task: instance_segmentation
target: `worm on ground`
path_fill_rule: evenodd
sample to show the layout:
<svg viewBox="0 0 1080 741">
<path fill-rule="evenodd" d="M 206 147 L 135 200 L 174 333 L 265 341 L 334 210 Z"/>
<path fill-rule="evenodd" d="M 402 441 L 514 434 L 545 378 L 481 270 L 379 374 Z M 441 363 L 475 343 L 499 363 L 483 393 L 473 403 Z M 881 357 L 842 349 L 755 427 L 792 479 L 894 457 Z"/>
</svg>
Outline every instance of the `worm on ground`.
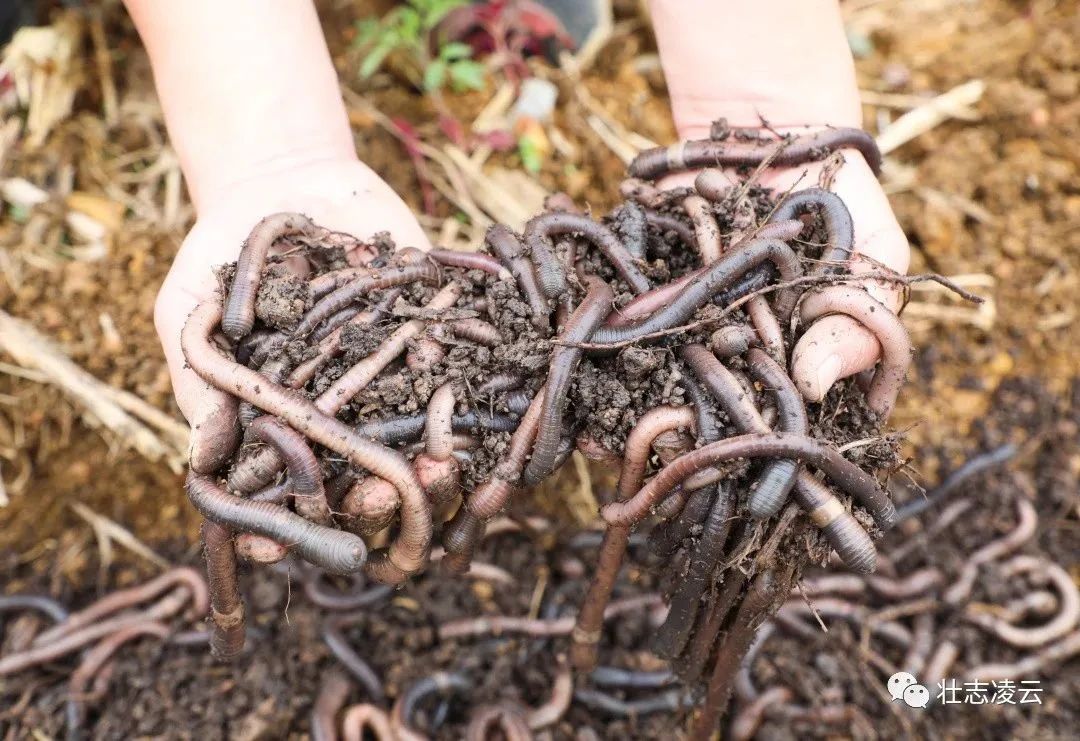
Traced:
<svg viewBox="0 0 1080 741">
<path fill-rule="evenodd" d="M 935 616 L 929 613 L 922 613 L 915 616 L 914 620 L 911 643 L 903 658 L 901 669 L 916 676 L 920 676 L 935 642 Z"/>
<path fill-rule="evenodd" d="M 1064 636 L 1075 628 L 1080 619 L 1080 594 L 1070 575 L 1058 565 L 1045 559 L 1022 555 L 1014 557 L 1003 564 L 1001 570 L 1004 577 L 1009 578 L 1018 574 L 1034 572 L 1044 574 L 1055 586 L 1060 595 L 1060 607 L 1057 615 L 1047 623 L 1036 627 L 1021 627 L 1013 625 L 1001 617 L 968 609 L 963 617 L 1011 645 L 1024 648 L 1039 647 Z"/>
<path fill-rule="evenodd" d="M 451 458 L 453 451 L 453 438 L 452 419 L 456 401 L 453 383 L 445 383 L 437 388 L 431 396 L 427 406 L 427 417 L 424 436 L 427 454 L 437 461 L 445 461 Z"/>
<path fill-rule="evenodd" d="M 562 617 L 546 619 L 505 616 L 484 616 L 464 619 L 443 623 L 438 626 L 438 635 L 441 640 L 457 639 L 490 635 L 501 635 L 520 634 L 535 638 L 570 635 L 575 629 L 576 618 L 571 615 Z M 664 607 L 662 597 L 658 594 L 645 594 L 613 601 L 602 611 L 602 620 L 606 621 L 630 612 Z"/>
<path fill-rule="evenodd" d="M 710 202 L 698 195 L 690 195 L 685 198 L 682 205 L 694 224 L 695 241 L 700 255 L 702 264 L 707 265 L 718 259 L 722 253 L 720 232 Z"/>
<path fill-rule="evenodd" d="M 585 215 L 562 212 L 550 212 L 534 217 L 525 226 L 525 244 L 532 252 L 542 286 L 549 297 L 553 298 L 566 291 L 565 276 L 550 247 L 552 236 L 579 233 L 601 251 L 620 276 L 636 294 L 650 290 L 650 283 L 638 267 L 633 257 L 610 229 Z M 561 288 L 559 282 L 560 276 L 562 280 Z"/>
<path fill-rule="evenodd" d="M 524 253 L 524 248 L 517 236 L 507 227 L 499 223 L 489 228 L 485 236 L 485 242 L 496 256 L 505 264 L 515 279 L 530 308 L 534 326 L 542 332 L 550 332 L 549 319 L 550 309 L 545 295 L 538 286 L 532 264 Z"/>
<path fill-rule="evenodd" d="M 607 687 L 641 689 L 654 689 L 664 687 L 675 683 L 676 679 L 672 673 L 666 670 L 654 671 L 630 670 L 609 666 L 598 666 L 589 673 L 589 680 L 592 684 L 602 687 Z"/>
<path fill-rule="evenodd" d="M 334 741 L 338 738 L 337 729 L 337 716 L 346 703 L 351 688 L 347 677 L 340 671 L 334 669 L 324 676 L 312 708 L 310 720 L 312 741 Z"/>
<path fill-rule="evenodd" d="M 499 330 L 493 325 L 479 318 L 465 318 L 448 322 L 444 325 L 449 332 L 459 338 L 489 347 L 495 347 L 503 344 L 503 339 Z"/>
<path fill-rule="evenodd" d="M 758 139 L 750 141 L 735 139 L 720 141 L 710 139 L 681 142 L 667 147 L 659 147 L 643 151 L 628 165 L 628 173 L 631 178 L 654 180 L 673 172 L 709 167 L 752 167 L 768 160 L 772 167 L 788 167 L 822 159 L 835 151 L 849 148 L 858 149 L 876 174 L 880 169 L 881 155 L 872 136 L 858 128 L 829 128 L 814 133 L 777 139 Z"/>
<path fill-rule="evenodd" d="M 522 707 L 514 703 L 503 702 L 479 707 L 473 711 L 464 735 L 465 741 L 485 741 L 497 739 L 504 741 L 531 741 L 533 736 L 525 720 Z"/>
<path fill-rule="evenodd" d="M 800 320 L 805 326 L 826 315 L 839 314 L 849 316 L 874 334 L 881 346 L 881 365 L 875 373 L 866 398 L 868 405 L 884 419 L 890 414 L 905 378 L 913 354 L 910 339 L 898 316 L 863 290 L 850 286 L 832 286 L 809 292 L 801 303 Z M 793 350 L 793 365 L 798 365 L 798 357 L 805 351 L 805 334 Z M 805 388 L 812 383 L 811 379 L 797 376 L 794 381 Z"/>
<path fill-rule="evenodd" d="M 1042 590 L 1028 593 L 1007 603 L 1002 607 L 994 609 L 994 614 L 1006 621 L 1014 624 L 1026 618 L 1030 615 L 1043 616 L 1048 616 L 1056 612 L 1059 607 L 1059 601 L 1053 592 Z"/>
<path fill-rule="evenodd" d="M 452 266 L 472 270 L 479 270 L 495 276 L 500 280 L 513 280 L 513 276 L 509 270 L 501 264 L 497 258 L 483 253 L 441 249 L 433 249 L 426 254 L 441 265 Z"/>
<path fill-rule="evenodd" d="M 798 588 L 801 594 L 807 598 L 813 598 L 826 595 L 857 596 L 864 594 L 867 588 L 867 584 L 863 577 L 854 574 L 834 573 L 828 573 L 821 575 L 801 578 L 798 583 Z"/>
<path fill-rule="evenodd" d="M 624 700 L 612 695 L 594 689 L 580 688 L 573 693 L 575 701 L 592 709 L 598 710 L 615 717 L 639 718 L 647 715 L 666 712 L 671 713 L 686 708 L 694 707 L 695 701 L 687 689 L 673 689 L 664 691 L 650 697 L 633 700 Z"/>
<path fill-rule="evenodd" d="M 230 661 L 243 651 L 245 640 L 245 610 L 238 583 L 236 554 L 231 531 L 223 525 L 208 519 L 202 523 L 201 532 L 210 596 L 211 616 L 213 623 L 213 631 L 211 635 L 211 650 L 214 656 L 223 661 Z"/>
<path fill-rule="evenodd" d="M 841 198 L 835 194 L 821 188 L 814 187 L 789 194 L 776 208 L 769 219 L 769 223 L 781 223 L 796 220 L 804 214 L 819 214 L 825 225 L 827 245 L 820 258 L 821 263 L 811 274 L 827 274 L 841 269 L 850 261 L 854 251 L 854 233 L 852 216 Z"/>
<path fill-rule="evenodd" d="M 575 371 L 583 353 L 582 349 L 569 345 L 558 345 L 552 351 L 547 378 L 546 389 L 531 457 L 522 475 L 522 484 L 535 485 L 549 476 L 554 470 L 555 461 L 563 429 L 563 417 L 570 385 Z M 614 296 L 612 289 L 605 281 L 593 276 L 586 276 L 587 294 L 567 322 L 559 336 L 567 342 L 577 343 L 587 340 L 611 310 L 611 306 Z"/>
<path fill-rule="evenodd" d="M 428 737 L 425 733 L 415 730 L 412 719 L 421 701 L 428 696 L 434 694 L 463 694 L 473 689 L 473 683 L 462 674 L 443 672 L 436 672 L 417 681 L 405 690 L 394 705 L 391 715 L 391 726 L 399 741 L 425 741 Z"/>
<path fill-rule="evenodd" d="M 785 281 L 801 276 L 802 270 L 796 255 L 785 243 L 775 240 L 757 240 L 748 243 L 739 249 L 730 251 L 685 286 L 684 290 L 669 303 L 643 320 L 632 325 L 614 328 L 600 327 L 590 341 L 595 344 L 612 344 L 636 340 L 653 333 L 671 328 L 687 320 L 712 297 L 754 268 L 767 261 L 775 263 Z M 782 318 L 790 315 L 789 306 L 793 308 L 798 295 L 789 289 L 777 293 L 777 312 Z"/>
<path fill-rule="evenodd" d="M 526 716 L 526 722 L 529 729 L 536 730 L 556 724 L 565 714 L 571 705 L 574 683 L 573 674 L 569 666 L 560 660 L 560 665 L 555 676 L 551 694 L 548 700 L 538 707 L 528 709 Z"/>
<path fill-rule="evenodd" d="M 264 415 L 253 421 L 248 429 L 252 436 L 277 450 L 279 456 L 285 461 L 297 513 L 315 523 L 325 525 L 330 524 L 332 520 L 323 485 L 321 468 L 314 453 L 302 435 L 273 417 Z"/>
<path fill-rule="evenodd" d="M 926 510 L 948 497 L 955 491 L 972 479 L 998 468 L 1014 458 L 1018 452 L 1016 444 L 1008 443 L 970 458 L 961 466 L 948 474 L 940 484 L 929 491 L 921 498 L 915 499 L 898 507 L 898 522 L 917 516 Z"/>
<path fill-rule="evenodd" d="M 350 706 L 343 715 L 341 741 L 363 741 L 368 731 L 373 735 L 377 741 L 397 741 L 388 714 L 377 706 L 369 703 L 364 703 Z"/>
<path fill-rule="evenodd" d="M 945 581 L 945 574 L 935 567 L 930 567 L 916 571 L 901 579 L 882 576 L 866 576 L 862 577 L 870 588 L 879 595 L 890 601 L 900 601 L 925 594 L 940 587 Z"/>
<path fill-rule="evenodd" d="M 55 623 L 61 623 L 69 618 L 69 611 L 57 601 L 49 597 L 37 595 L 23 594 L 14 594 L 12 595 L 0 595 L 0 613 L 7 612 L 32 610 L 44 614 Z"/>
<path fill-rule="evenodd" d="M 973 667 L 966 673 L 966 680 L 994 681 L 1012 679 L 1027 678 L 1042 672 L 1050 666 L 1059 665 L 1080 653 L 1080 631 L 1075 631 L 1058 642 L 1023 658 L 1012 664 L 985 664 Z"/>
<path fill-rule="evenodd" d="M 878 635 L 901 648 L 908 648 L 913 640 L 911 632 L 901 623 L 894 621 L 867 621 L 868 612 L 867 608 L 836 598 L 816 598 L 811 606 L 799 599 L 788 601 L 781 607 L 776 616 L 777 623 L 803 637 L 812 637 L 820 634 L 820 629 L 806 624 L 802 617 L 818 614 L 823 617 L 844 620 L 866 628 L 872 633 Z"/>
<path fill-rule="evenodd" d="M 943 594 L 943 600 L 949 605 L 958 605 L 967 600 L 974 586 L 981 565 L 1002 557 L 1014 551 L 1030 539 L 1035 533 L 1038 521 L 1037 513 L 1033 505 L 1024 498 L 1016 498 L 1018 521 L 1014 529 L 1004 536 L 987 543 L 971 554 L 961 567 L 960 572 L 955 580 Z"/>
<path fill-rule="evenodd" d="M 323 573 L 318 572 L 304 576 L 301 583 L 306 597 L 317 606 L 329 611 L 351 611 L 369 607 L 383 601 L 395 591 L 392 585 L 378 584 L 369 587 L 364 579 L 355 574 L 351 575 L 352 587 L 346 590 L 338 590 L 327 585 Z"/>
<path fill-rule="evenodd" d="M 958 657 L 960 652 L 957 644 L 949 640 L 940 642 L 926 663 L 924 671 L 921 677 L 927 686 L 933 686 L 947 677 L 952 666 Z"/>
<path fill-rule="evenodd" d="M 334 656 L 365 691 L 372 702 L 381 704 L 385 699 L 385 692 L 382 681 L 371 665 L 359 655 L 346 638 L 342 629 L 356 621 L 356 614 L 330 617 L 325 620 L 321 632 L 323 640 Z"/>
<path fill-rule="evenodd" d="M 572 664 L 579 670 L 586 671 L 594 667 L 597 661 L 602 622 L 629 540 L 631 528 L 638 520 L 608 526 L 604 534 L 594 573 L 573 629 L 570 655 Z M 624 459 L 617 487 L 617 501 L 629 500 L 641 489 L 653 440 L 663 432 L 692 427 L 694 423 L 694 412 L 688 407 L 658 406 L 643 414 L 631 430 L 626 441 Z"/>
<path fill-rule="evenodd" d="M 224 308 L 221 323 L 222 331 L 232 340 L 237 341 L 252 330 L 255 318 L 255 306 L 259 284 L 269 251 L 275 241 L 283 237 L 296 234 L 309 235 L 314 229 L 314 224 L 305 216 L 295 213 L 278 213 L 266 217 L 259 221 L 246 240 L 237 260 L 235 274 Z"/>
<path fill-rule="evenodd" d="M 783 686 L 773 686 L 760 693 L 744 705 L 734 714 L 730 723 L 728 732 L 732 741 L 749 741 L 754 738 L 764 719 L 766 711 L 771 707 L 790 702 L 794 696 L 791 690 Z"/>
</svg>

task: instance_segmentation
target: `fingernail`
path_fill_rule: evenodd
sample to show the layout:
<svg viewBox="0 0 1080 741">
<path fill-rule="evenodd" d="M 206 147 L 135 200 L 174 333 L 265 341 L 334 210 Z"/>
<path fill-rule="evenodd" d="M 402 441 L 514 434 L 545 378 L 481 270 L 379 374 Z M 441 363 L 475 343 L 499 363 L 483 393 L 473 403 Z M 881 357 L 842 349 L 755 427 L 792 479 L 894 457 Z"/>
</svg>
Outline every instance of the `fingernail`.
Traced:
<svg viewBox="0 0 1080 741">
<path fill-rule="evenodd" d="M 843 362 L 842 357 L 836 354 L 832 354 L 825 358 L 817 368 L 816 376 L 818 385 L 817 389 L 819 400 L 823 398 L 831 386 L 838 378 L 843 368 Z"/>
</svg>

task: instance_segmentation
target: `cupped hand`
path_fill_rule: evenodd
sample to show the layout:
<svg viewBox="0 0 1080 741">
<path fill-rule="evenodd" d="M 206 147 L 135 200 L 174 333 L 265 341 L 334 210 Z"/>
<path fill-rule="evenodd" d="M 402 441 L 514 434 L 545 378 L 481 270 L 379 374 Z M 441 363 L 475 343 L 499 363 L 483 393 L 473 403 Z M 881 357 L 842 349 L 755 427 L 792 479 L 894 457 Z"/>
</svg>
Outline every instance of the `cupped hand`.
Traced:
<svg viewBox="0 0 1080 741">
<path fill-rule="evenodd" d="M 308 215 L 317 225 L 365 240 L 379 232 L 389 232 L 396 245 L 429 249 L 429 241 L 407 205 L 373 171 L 355 159 L 331 159 L 298 164 L 262 172 L 258 176 L 236 181 L 214 193 L 200 194 L 201 209 L 195 225 L 185 239 L 160 290 L 155 307 L 155 324 L 166 355 L 177 404 L 195 430 L 218 408 L 219 396 L 186 365 L 180 343 L 181 330 L 189 313 L 201 301 L 212 296 L 219 286 L 213 268 L 236 260 L 244 240 L 258 220 L 275 212 L 294 211 Z"/>
</svg>

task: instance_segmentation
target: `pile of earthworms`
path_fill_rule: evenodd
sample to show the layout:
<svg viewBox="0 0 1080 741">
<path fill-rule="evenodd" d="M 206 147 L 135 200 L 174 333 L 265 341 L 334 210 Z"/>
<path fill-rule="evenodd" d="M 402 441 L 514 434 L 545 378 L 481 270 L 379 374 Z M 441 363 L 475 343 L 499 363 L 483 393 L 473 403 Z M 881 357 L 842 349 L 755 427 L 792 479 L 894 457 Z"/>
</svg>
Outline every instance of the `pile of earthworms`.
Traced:
<svg viewBox="0 0 1080 741">
<path fill-rule="evenodd" d="M 3 650 L 0 654 L 0 679 L 81 652 L 79 663 L 69 675 L 66 717 L 70 737 L 78 738 L 83 729 L 87 706 L 106 696 L 114 665 L 113 655 L 126 643 L 149 637 L 179 645 L 207 645 L 211 632 L 200 629 L 209 609 L 209 590 L 203 576 L 192 568 L 176 567 L 143 584 L 112 592 L 77 612 L 71 612 L 53 598 L 36 595 L 0 595 L 0 613 L 17 615 L 0 635 L 3 639 Z M 28 704 L 37 685 L 29 683 L 13 711 Z"/>
<path fill-rule="evenodd" d="M 876 686 L 881 687 L 897 671 L 908 671 L 930 690 L 934 702 L 942 682 L 951 679 L 963 685 L 979 682 L 987 690 L 1006 679 L 1014 686 L 1044 676 L 1080 652 L 1080 590 L 1066 569 L 1043 557 L 1018 553 L 1036 534 L 1038 520 L 1034 506 L 1022 494 L 1015 499 L 1015 523 L 1011 530 L 971 551 L 958 564 L 910 566 L 921 547 L 973 513 L 977 503 L 962 498 L 940 509 L 917 536 L 905 539 L 879 558 L 879 575 L 856 574 L 837 569 L 803 578 L 798 590 L 758 632 L 733 682 L 738 706 L 729 723 L 731 739 L 752 739 L 764 721 L 775 721 L 785 726 L 871 725 L 866 714 L 870 709 L 845 700 L 842 689 L 828 675 L 809 680 L 805 675 L 788 684 L 784 670 L 776 665 L 776 654 L 770 650 L 770 640 L 788 637 L 815 648 L 818 655 L 844 655 L 843 661 L 854 657 L 874 670 Z M 835 641 L 819 624 L 848 623 L 856 637 L 854 641 Z M 1002 604 L 979 599 L 989 585 L 997 585 L 998 593 L 1012 595 Z"/>
<path fill-rule="evenodd" d="M 237 583 L 237 557 L 272 563 L 290 552 L 332 573 L 363 571 L 375 582 L 399 584 L 428 566 L 436 530 L 441 531 L 444 570 L 464 574 L 487 522 L 505 510 L 514 494 L 549 477 L 575 448 L 591 459 L 622 460 L 617 496 L 600 509 L 607 530 L 592 583 L 573 632 L 573 665 L 591 668 L 603 613 L 631 531 L 654 522 L 655 549 L 683 570 L 656 646 L 688 678 L 735 669 L 756 624 L 784 598 L 803 561 L 788 558 L 791 548 L 805 555 L 810 522 L 854 572 L 873 572 L 876 553 L 867 527 L 889 528 L 896 510 L 874 476 L 838 449 L 839 442 L 810 432 L 819 405 L 805 403 L 788 368 L 804 329 L 825 315 L 848 315 L 879 339 L 883 357 L 871 377 L 843 385 L 843 406 L 861 433 L 876 434 L 893 407 L 910 359 L 910 341 L 896 316 L 852 278 L 853 224 L 842 200 L 815 186 L 779 197 L 724 169 L 798 165 L 846 149 L 857 149 L 875 169 L 881 162 L 871 137 L 858 130 L 832 129 L 803 137 L 780 138 L 718 125 L 709 138 L 640 154 L 621 190 L 628 200 L 599 222 L 559 197 L 518 234 L 501 225 L 490 228 L 481 252 L 391 250 L 384 245 L 364 245 L 371 262 L 344 265 L 338 248 L 350 238 L 329 233 L 299 214 L 277 214 L 260 221 L 246 241 L 234 270 L 222 272 L 222 292 L 193 310 L 181 335 L 185 357 L 217 403 L 217 412 L 195 431 L 187 493 L 202 515 L 217 655 L 233 656 L 242 648 L 244 616 Z M 618 424 L 588 408 L 582 379 L 599 374 L 629 385 L 643 349 L 664 368 L 646 379 L 648 408 L 623 409 Z M 691 188 L 660 190 L 655 180 L 679 170 L 700 170 Z"/>
</svg>

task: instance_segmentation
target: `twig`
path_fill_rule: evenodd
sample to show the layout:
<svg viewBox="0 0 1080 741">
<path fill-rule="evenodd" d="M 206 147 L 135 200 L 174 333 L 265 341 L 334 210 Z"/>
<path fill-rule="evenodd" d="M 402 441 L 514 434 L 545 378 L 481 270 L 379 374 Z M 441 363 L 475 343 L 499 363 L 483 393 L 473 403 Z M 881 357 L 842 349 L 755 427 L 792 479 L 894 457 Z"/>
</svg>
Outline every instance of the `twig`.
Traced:
<svg viewBox="0 0 1080 741">
<path fill-rule="evenodd" d="M 149 561 L 162 569 L 167 569 L 171 566 L 169 562 L 143 543 L 128 530 L 113 520 L 92 510 L 88 507 L 78 502 L 71 502 L 70 506 L 74 512 L 88 523 L 93 530 L 102 550 L 102 564 L 103 568 L 107 567 L 111 552 L 110 543 L 115 542 L 124 547 L 136 555 Z"/>
<path fill-rule="evenodd" d="M 982 96 L 986 87 L 982 80 L 973 80 L 951 89 L 903 115 L 880 132 L 876 138 L 879 149 L 883 155 L 893 151 L 909 141 L 931 130 L 954 115 L 954 111 L 963 109 L 976 103 Z"/>
</svg>

